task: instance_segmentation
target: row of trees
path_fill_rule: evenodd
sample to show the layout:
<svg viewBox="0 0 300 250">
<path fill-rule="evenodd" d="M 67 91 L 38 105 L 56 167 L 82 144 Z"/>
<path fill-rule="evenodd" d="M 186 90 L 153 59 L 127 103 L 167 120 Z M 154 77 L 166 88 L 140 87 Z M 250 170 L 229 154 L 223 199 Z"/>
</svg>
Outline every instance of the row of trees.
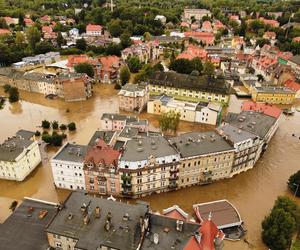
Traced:
<svg viewBox="0 0 300 250">
<path fill-rule="evenodd" d="M 215 68 L 213 64 L 207 60 L 203 65 L 201 59 L 197 57 L 195 57 L 195 58 L 191 60 L 185 59 L 180 58 L 182 59 L 171 60 L 170 67 L 170 69 L 175 71 L 178 73 L 186 74 L 190 74 L 194 71 L 196 71 L 201 75 L 206 75 L 210 76 L 214 75 Z"/>
<path fill-rule="evenodd" d="M 71 122 L 67 125 L 63 124 L 59 125 L 58 121 L 54 121 L 50 122 L 47 120 L 43 120 L 41 125 L 43 129 L 48 129 L 52 128 L 53 130 L 57 130 L 58 128 L 63 131 L 67 130 L 68 129 L 70 131 L 75 131 L 76 129 L 76 124 L 73 122 Z"/>
</svg>

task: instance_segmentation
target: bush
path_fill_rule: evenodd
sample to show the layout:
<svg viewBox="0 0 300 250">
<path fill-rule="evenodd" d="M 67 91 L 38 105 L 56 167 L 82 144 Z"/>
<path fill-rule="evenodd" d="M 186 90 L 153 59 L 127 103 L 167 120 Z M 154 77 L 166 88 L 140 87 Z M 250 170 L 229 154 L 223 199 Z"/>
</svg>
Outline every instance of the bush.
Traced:
<svg viewBox="0 0 300 250">
<path fill-rule="evenodd" d="M 121 85 L 125 85 L 127 82 L 128 84 L 128 82 L 130 78 L 130 72 L 128 67 L 127 66 L 123 66 L 120 71 L 120 77 Z"/>
<path fill-rule="evenodd" d="M 127 63 L 130 70 L 130 72 L 135 73 L 137 73 L 142 67 L 142 65 L 138 57 L 131 57 L 129 58 Z"/>
<path fill-rule="evenodd" d="M 54 134 L 53 136 L 52 134 L 51 143 L 53 146 L 60 146 L 62 145 L 63 137 L 63 136 L 58 134 Z"/>
<path fill-rule="evenodd" d="M 56 130 L 57 128 L 58 130 L 59 125 L 57 121 L 53 121 L 52 124 L 52 128 Z"/>
<path fill-rule="evenodd" d="M 47 131 L 43 131 L 42 134 L 42 135 L 47 134 L 49 133 Z"/>
<path fill-rule="evenodd" d="M 40 136 L 41 135 L 40 131 L 37 130 L 35 133 L 35 136 Z"/>
<path fill-rule="evenodd" d="M 60 128 L 60 130 L 64 131 L 65 129 L 66 131 L 67 127 L 65 124 L 61 124 L 59 128 Z"/>
<path fill-rule="evenodd" d="M 65 139 L 67 138 L 67 134 L 63 133 L 62 134 L 62 138 Z"/>
<path fill-rule="evenodd" d="M 46 120 L 43 120 L 42 123 L 42 128 L 47 129 L 51 128 L 50 127 L 50 122 Z"/>
<path fill-rule="evenodd" d="M 5 84 L 3 87 L 5 93 L 8 93 L 11 87 L 9 84 Z"/>
<path fill-rule="evenodd" d="M 76 124 L 73 122 L 72 122 L 68 124 L 68 127 L 69 131 L 75 131 L 76 129 Z"/>
<path fill-rule="evenodd" d="M 80 63 L 74 67 L 75 71 L 78 73 L 84 73 L 88 75 L 90 77 L 94 77 L 94 69 L 92 65 L 88 63 Z"/>
<path fill-rule="evenodd" d="M 122 87 L 120 84 L 116 83 L 114 87 L 116 90 L 120 90 Z"/>
</svg>

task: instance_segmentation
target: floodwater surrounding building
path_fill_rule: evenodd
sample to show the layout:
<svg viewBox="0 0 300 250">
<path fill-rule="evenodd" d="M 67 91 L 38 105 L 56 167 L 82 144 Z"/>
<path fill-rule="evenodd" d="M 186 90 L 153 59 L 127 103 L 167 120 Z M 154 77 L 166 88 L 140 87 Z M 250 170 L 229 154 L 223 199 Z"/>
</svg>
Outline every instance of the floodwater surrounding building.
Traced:
<svg viewBox="0 0 300 250">
<path fill-rule="evenodd" d="M 269 212 L 278 195 L 288 194 L 286 184 L 288 177 L 299 169 L 300 131 L 300 113 L 296 112 L 294 116 L 283 116 L 278 130 L 272 139 L 266 152 L 253 169 L 229 179 L 216 182 L 210 185 L 202 186 L 194 186 L 173 192 L 157 194 L 142 199 L 150 203 L 152 208 L 158 211 L 176 204 L 185 211 L 191 213 L 193 204 L 209 202 L 214 200 L 227 199 L 238 209 L 245 224 L 247 231 L 246 238 L 250 245 L 243 241 L 235 242 L 225 242 L 224 250 L 245 250 L 256 249 L 261 250 L 266 249 L 261 240 L 261 221 Z M 43 119 L 56 120 L 61 123 L 76 122 L 77 132 L 68 134 L 68 138 L 71 142 L 75 141 L 79 144 L 86 144 L 96 130 L 100 130 L 100 120 L 103 113 L 108 112 L 113 113 L 118 111 L 117 92 L 112 85 L 101 85 L 94 88 L 94 96 L 85 102 L 71 103 L 66 103 L 60 100 L 48 100 L 39 94 L 20 91 L 21 102 L 11 104 L 6 102 L 4 107 L 0 112 L 0 142 L 20 129 L 35 131 Z M 28 176 L 24 182 L 20 183 L 0 179 L 0 223 L 8 216 L 10 203 L 15 200 L 19 201 L 26 196 L 55 202 L 64 200 L 70 191 L 55 189 L 53 182 L 49 160 L 58 149 L 49 148 L 48 153 L 42 152 L 42 164 Z M 211 130 L 212 126 L 184 122 L 180 122 L 179 132 L 194 131 L 204 131 Z M 143 113 L 138 118 L 149 120 L 151 129 L 158 129 L 158 119 L 151 115 Z M 228 111 L 239 112 L 242 100 L 238 100 L 232 95 Z M 0 88 L 0 95 L 4 95 L 3 90 Z"/>
</svg>

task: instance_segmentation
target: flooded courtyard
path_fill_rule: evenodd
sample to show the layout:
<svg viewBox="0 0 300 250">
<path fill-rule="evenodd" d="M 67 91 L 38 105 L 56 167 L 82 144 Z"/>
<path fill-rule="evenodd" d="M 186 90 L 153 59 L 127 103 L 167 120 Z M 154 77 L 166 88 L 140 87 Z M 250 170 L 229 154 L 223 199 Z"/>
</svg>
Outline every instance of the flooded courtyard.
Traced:
<svg viewBox="0 0 300 250">
<path fill-rule="evenodd" d="M 237 242 L 225 242 L 225 250 L 266 249 L 260 238 L 262 220 L 269 211 L 278 195 L 288 194 L 286 184 L 288 177 L 299 169 L 300 149 L 300 113 L 296 112 L 294 116 L 287 117 L 283 116 L 278 130 L 271 142 L 266 152 L 253 169 L 228 180 L 221 181 L 205 186 L 196 186 L 172 192 L 150 196 L 143 199 L 150 203 L 152 208 L 159 211 L 174 204 L 178 205 L 187 212 L 192 213 L 192 204 L 221 199 L 227 199 L 236 206 L 245 222 L 247 231 L 246 238 L 249 244 L 243 241 Z M 76 122 L 77 132 L 68 135 L 68 140 L 74 141 L 80 144 L 87 144 L 94 131 L 100 128 L 100 117 L 105 112 L 118 112 L 118 103 L 117 92 L 111 85 L 102 85 L 94 88 L 94 97 L 84 102 L 68 103 L 58 100 L 48 100 L 39 94 L 20 91 L 21 101 L 14 104 L 6 103 L 4 107 L 0 112 L 0 142 L 9 136 L 14 135 L 17 130 L 24 129 L 36 131 L 44 118 L 50 121 L 56 120 L 60 123 Z M 49 160 L 56 150 L 50 149 L 43 157 L 43 163 L 22 183 L 0 180 L 0 222 L 9 214 L 8 208 L 11 202 L 27 196 L 56 202 L 64 199 L 70 191 L 58 190 L 54 188 Z M 179 131 L 204 130 L 211 129 L 211 127 L 190 123 L 180 122 Z M 157 117 L 143 113 L 140 118 L 149 120 L 151 129 L 158 129 L 158 122 Z M 238 112 L 242 101 L 232 96 L 229 111 Z M 4 94 L 0 89 L 0 96 Z M 293 132 L 297 137 L 292 137 Z"/>
</svg>

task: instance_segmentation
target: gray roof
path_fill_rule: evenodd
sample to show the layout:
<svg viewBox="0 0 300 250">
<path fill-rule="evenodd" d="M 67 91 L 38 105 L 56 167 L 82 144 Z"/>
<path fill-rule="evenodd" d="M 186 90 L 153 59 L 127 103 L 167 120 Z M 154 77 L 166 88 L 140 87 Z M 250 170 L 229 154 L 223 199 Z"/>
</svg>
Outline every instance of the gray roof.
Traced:
<svg viewBox="0 0 300 250">
<path fill-rule="evenodd" d="M 190 223 L 184 222 L 183 227 L 181 232 L 176 230 L 176 219 L 171 218 L 164 216 L 159 215 L 151 214 L 150 219 L 150 232 L 146 236 L 143 245 L 141 249 L 144 250 L 152 250 L 173 249 L 177 249 L 175 250 L 183 249 L 191 238 L 192 238 L 195 232 L 199 230 L 199 225 L 194 223 Z M 159 244 L 154 244 L 153 240 L 155 232 L 159 235 Z M 171 230 L 167 233 L 163 231 L 167 228 Z M 174 246 L 174 248 L 171 247 Z"/>
<path fill-rule="evenodd" d="M 254 139 L 258 136 L 244 130 L 242 130 L 236 127 L 229 124 L 226 124 L 226 125 L 218 127 L 217 129 L 220 134 L 225 136 L 231 141 L 234 143 L 238 143 L 249 139 Z"/>
<path fill-rule="evenodd" d="M 225 121 L 233 126 L 237 127 L 239 129 L 247 131 L 253 134 L 257 135 L 262 138 L 264 138 L 268 132 L 275 123 L 276 122 L 276 118 L 266 115 L 265 114 L 253 111 L 243 111 L 239 114 L 235 113 L 231 113 L 231 112 L 225 117 Z"/>
<path fill-rule="evenodd" d="M 59 211 L 57 215 L 49 225 L 46 231 L 56 234 L 77 239 L 76 248 L 90 250 L 94 250 L 101 245 L 107 246 L 116 249 L 128 250 L 133 249 L 137 249 L 138 241 L 140 237 L 140 230 L 139 221 L 140 217 L 145 215 L 148 211 L 148 203 L 130 204 L 112 201 L 90 196 L 80 192 L 73 192 L 65 203 L 63 209 Z M 83 213 L 81 208 L 84 204 L 88 205 L 88 212 L 90 220 L 86 226 L 83 222 Z M 111 214 L 112 227 L 108 232 L 103 228 L 109 211 Z M 100 218 L 95 218 L 95 209 L 98 205 L 100 209 Z M 124 221 L 123 217 L 127 212 L 129 219 Z M 68 218 L 70 214 L 73 215 L 71 219 Z"/>
<path fill-rule="evenodd" d="M 161 136 L 157 136 L 155 137 L 147 137 L 131 140 L 126 143 L 124 152 L 120 160 L 127 161 L 139 161 L 148 159 L 151 155 L 152 155 L 157 158 L 158 157 L 162 157 L 167 156 L 174 155 L 178 154 L 174 148 L 170 145 L 167 139 Z"/>
<path fill-rule="evenodd" d="M 191 157 L 199 155 L 206 154 L 221 152 L 233 150 L 233 148 L 224 138 L 214 131 L 207 132 L 192 132 L 186 133 L 176 137 L 170 138 L 170 143 L 176 147 L 182 157 Z"/>
<path fill-rule="evenodd" d="M 141 91 L 145 89 L 146 88 L 138 84 L 129 84 L 129 83 L 125 85 L 122 87 L 122 90 L 125 90 L 130 92 Z"/>
<path fill-rule="evenodd" d="M 58 152 L 52 159 L 64 161 L 76 162 L 80 163 L 84 161 L 85 156 L 87 152 L 88 147 L 89 146 L 66 143 Z"/>
<path fill-rule="evenodd" d="M 144 119 L 142 120 L 138 119 L 137 121 L 127 121 L 127 124 L 133 126 L 142 126 L 140 125 L 147 126 L 148 124 L 148 120 Z"/>
<path fill-rule="evenodd" d="M 33 73 L 28 73 L 24 74 L 24 79 L 34 81 L 36 81 L 50 83 L 54 83 L 54 76 L 52 75 L 40 73 L 32 72 Z"/>
<path fill-rule="evenodd" d="M 137 121 L 137 118 L 135 116 L 131 116 L 125 115 L 114 113 L 104 113 L 101 118 L 101 120 L 105 119 L 110 120 L 122 120 L 128 122 L 133 122 Z"/>
<path fill-rule="evenodd" d="M 120 150 L 122 147 L 123 149 L 123 147 L 125 143 L 126 142 L 120 141 L 117 140 L 113 148 L 115 150 Z"/>
<path fill-rule="evenodd" d="M 138 135 L 139 131 L 137 128 L 131 127 L 129 126 L 125 126 L 121 132 L 120 131 L 119 137 L 130 138 L 136 137 Z"/>
<path fill-rule="evenodd" d="M 256 87 L 257 92 L 264 93 L 276 93 L 291 94 L 295 93 L 294 91 L 290 89 L 285 87 L 269 86 L 262 86 L 260 87 Z"/>
<path fill-rule="evenodd" d="M 181 42 L 186 39 L 179 36 L 152 36 L 151 39 L 153 41 L 159 41 L 161 43 L 166 43 Z"/>
<path fill-rule="evenodd" d="M 149 83 L 154 85 L 158 85 L 171 87 L 191 90 L 202 91 L 224 94 L 229 94 L 230 88 L 229 84 L 225 82 L 224 78 L 211 78 L 207 76 L 194 76 L 185 74 L 181 74 L 174 72 L 168 71 L 170 72 L 162 72 L 158 71 L 154 73 L 149 77 Z"/>
<path fill-rule="evenodd" d="M 26 130 L 20 130 L 18 131 L 17 131 L 16 135 L 17 135 L 27 140 L 31 139 L 35 134 L 34 132 Z"/>
<path fill-rule="evenodd" d="M 22 138 L 19 136 L 15 136 L 10 138 L 9 138 L 3 142 L 0 146 L 0 161 L 8 161 L 13 162 L 24 150 L 25 149 L 29 147 L 34 141 Z"/>
<path fill-rule="evenodd" d="M 3 224 L 0 224 L 0 245 L 1 250 L 41 250 L 48 249 L 49 246 L 47 236 L 44 231 L 47 225 L 51 220 L 54 216 L 57 210 L 55 206 L 53 205 L 27 199 L 25 199 L 22 203 L 6 220 Z M 47 210 L 47 215 L 43 218 L 39 220 L 39 214 L 41 210 Z M 33 210 L 30 217 L 29 214 L 28 210 L 31 206 Z"/>
<path fill-rule="evenodd" d="M 109 144 L 111 140 L 115 134 L 117 132 L 113 131 L 95 131 L 95 132 L 91 138 L 88 144 L 88 146 L 95 146 L 97 142 L 97 141 L 99 138 L 103 140 L 107 144 Z"/>
<path fill-rule="evenodd" d="M 300 65 L 300 55 L 296 55 L 291 58 L 289 60 L 294 63 Z"/>
</svg>

